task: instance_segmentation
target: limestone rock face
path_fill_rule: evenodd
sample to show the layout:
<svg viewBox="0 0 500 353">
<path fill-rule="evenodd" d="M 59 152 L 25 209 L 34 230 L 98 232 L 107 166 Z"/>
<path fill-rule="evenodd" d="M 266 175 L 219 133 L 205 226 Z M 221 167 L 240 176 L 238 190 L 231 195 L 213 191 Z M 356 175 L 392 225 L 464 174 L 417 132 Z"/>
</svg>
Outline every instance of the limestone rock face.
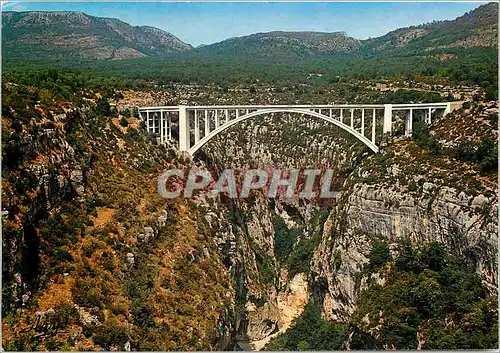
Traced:
<svg viewBox="0 0 500 353">
<path fill-rule="evenodd" d="M 280 268 L 274 253 L 274 235 L 273 212 L 284 219 L 302 218 L 308 220 L 315 214 L 316 205 L 287 200 L 286 202 L 268 200 L 263 194 L 256 194 L 252 199 L 229 202 L 215 201 L 201 196 L 196 201 L 200 210 L 204 210 L 202 220 L 213 232 L 214 239 L 224 258 L 224 262 L 235 279 L 235 288 L 237 293 L 238 305 L 236 309 L 235 340 L 237 347 L 247 350 L 262 349 L 269 340 L 290 326 L 292 320 L 301 313 L 309 298 L 309 288 L 307 275 L 301 272 L 288 279 L 287 271 Z"/>
<path fill-rule="evenodd" d="M 168 53 L 190 50 L 192 46 L 183 42 L 172 34 L 160 29 L 148 26 L 132 26 L 119 20 L 111 18 L 94 17 L 81 12 L 67 12 L 63 11 L 53 12 L 34 11 L 21 13 L 11 12 L 4 13 L 2 17 L 9 34 L 5 40 L 13 47 L 29 45 L 36 53 L 38 57 L 51 58 L 62 52 L 69 57 L 82 57 L 103 60 L 119 60 L 161 55 Z"/>
<path fill-rule="evenodd" d="M 472 261 L 476 261 L 480 272 L 496 283 L 495 274 L 492 267 L 496 249 L 498 225 L 492 220 L 497 219 L 496 200 L 491 200 L 483 195 L 471 196 L 450 187 L 437 185 L 432 183 L 424 183 L 422 195 L 417 198 L 406 193 L 402 193 L 396 189 L 389 190 L 363 185 L 357 185 L 354 191 L 349 197 L 347 213 L 348 224 L 350 229 L 356 229 L 361 233 L 379 236 L 390 239 L 409 238 L 415 242 L 424 243 L 431 241 L 439 241 L 446 245 L 450 251 L 461 256 L 466 255 Z"/>
<path fill-rule="evenodd" d="M 275 252 L 274 217 L 280 217 L 288 229 L 303 226 L 301 237 L 310 238 L 312 233 L 320 231 L 311 220 L 318 215 L 320 207 L 319 202 L 300 199 L 289 199 L 277 198 L 270 201 L 262 192 L 246 199 L 210 201 L 207 197 L 196 200 L 206 224 L 214 233 L 214 239 L 224 257 L 224 262 L 235 279 L 237 298 L 236 321 L 233 326 L 236 330 L 235 339 L 237 347 L 246 350 L 263 348 L 271 338 L 286 330 L 296 316 L 300 315 L 309 299 L 309 276 L 301 272 L 288 277 L 284 265 L 277 260 Z M 320 120 L 308 119 L 291 114 L 263 115 L 258 119 L 245 121 L 227 130 L 202 148 L 211 160 L 217 161 L 226 168 L 233 168 L 239 171 L 255 168 L 269 169 L 274 168 L 288 169 L 301 167 L 316 168 L 327 166 L 335 170 L 333 188 L 340 186 L 340 170 L 350 168 L 358 154 L 363 154 L 363 147 L 355 143 L 349 135 Z M 319 155 L 317 160 L 312 161 L 310 155 Z"/>
<path fill-rule="evenodd" d="M 269 336 L 278 330 L 278 324 L 280 317 L 279 309 L 274 300 L 266 302 L 263 306 L 259 307 L 250 302 L 247 303 L 246 308 L 248 323 L 248 328 L 247 333 L 252 340 L 260 340 Z"/>
<path fill-rule="evenodd" d="M 349 314 L 353 312 L 355 301 L 366 280 L 362 274 L 363 265 L 368 262 L 371 248 L 370 236 L 374 236 L 387 240 L 392 251 L 396 251 L 394 244 L 404 239 L 408 239 L 414 244 L 424 244 L 434 241 L 443 243 L 449 252 L 456 255 L 475 266 L 487 285 L 494 291 L 497 284 L 495 265 L 498 238 L 497 211 L 497 200 L 488 198 L 483 195 L 472 196 L 448 186 L 442 186 L 432 183 L 424 183 L 422 193 L 417 196 L 406 191 L 399 186 L 386 187 L 379 185 L 355 184 L 351 190 L 345 190 L 341 198 L 345 201 L 331 221 L 337 227 L 324 234 L 322 242 L 316 251 L 314 259 L 314 269 L 317 286 L 322 286 L 325 291 L 323 300 L 325 316 L 331 319 L 346 320 Z"/>
</svg>

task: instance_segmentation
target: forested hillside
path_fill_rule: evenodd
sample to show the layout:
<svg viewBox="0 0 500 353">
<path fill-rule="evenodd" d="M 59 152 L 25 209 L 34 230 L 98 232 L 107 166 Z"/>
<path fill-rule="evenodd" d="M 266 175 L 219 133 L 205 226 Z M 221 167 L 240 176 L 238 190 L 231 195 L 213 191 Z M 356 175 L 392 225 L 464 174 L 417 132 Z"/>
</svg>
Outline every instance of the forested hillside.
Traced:
<svg viewBox="0 0 500 353">
<path fill-rule="evenodd" d="M 342 33 L 292 32 L 270 32 L 235 38 L 193 49 L 168 33 L 149 27 L 132 27 L 118 20 L 96 18 L 80 13 L 4 13 L 3 48 L 2 62 L 6 72 L 22 69 L 44 68 L 48 64 L 78 71 L 92 71 L 93 74 L 131 79 L 153 80 L 160 85 L 168 82 L 197 83 L 214 82 L 224 85 L 241 82 L 250 83 L 258 81 L 288 83 L 309 82 L 311 74 L 321 74 L 317 82 L 330 83 L 343 78 L 373 79 L 386 78 L 426 80 L 434 84 L 448 83 L 483 86 L 491 97 L 497 95 L 496 75 L 498 70 L 497 55 L 497 32 L 498 3 L 488 3 L 452 21 L 444 21 L 395 30 L 382 37 L 361 41 Z M 69 25 L 73 32 L 70 37 L 64 33 Z M 130 58 L 126 60 L 93 60 L 93 58 L 107 59 Z M 37 34 L 44 27 L 43 36 Z"/>
</svg>

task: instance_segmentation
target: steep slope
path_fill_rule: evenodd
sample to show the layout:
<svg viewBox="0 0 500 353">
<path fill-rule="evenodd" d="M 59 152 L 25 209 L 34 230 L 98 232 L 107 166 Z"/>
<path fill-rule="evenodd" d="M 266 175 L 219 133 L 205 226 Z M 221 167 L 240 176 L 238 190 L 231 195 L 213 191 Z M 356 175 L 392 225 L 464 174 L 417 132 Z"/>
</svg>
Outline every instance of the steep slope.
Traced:
<svg viewBox="0 0 500 353">
<path fill-rule="evenodd" d="M 157 28 L 146 26 L 133 26 L 116 19 L 94 17 L 81 12 L 4 12 L 2 16 L 3 24 L 3 51 L 6 56 L 13 59 L 30 57 L 33 59 L 41 57 L 78 57 L 96 59 L 121 59 L 163 55 L 167 53 L 192 49 L 190 45 L 183 42 L 173 35 Z"/>
<path fill-rule="evenodd" d="M 4 82 L 2 101 L 2 340 L 2 349 L 11 351 L 98 350 L 112 351 L 221 350 L 227 348 L 231 333 L 234 291 L 227 271 L 209 234 L 198 220 L 202 217 L 186 202 L 167 203 L 156 193 L 155 178 L 159 171 L 176 161 L 165 149 L 152 145 L 137 128 L 137 121 L 129 115 L 127 124 L 120 124 L 116 114 L 110 114 L 109 106 L 98 100 L 96 93 L 88 90 L 76 99 L 63 100 L 53 91 Z"/>
<path fill-rule="evenodd" d="M 116 106 L 123 116 L 107 106 L 77 73 L 55 75 L 52 69 L 46 76 L 38 75 L 29 81 L 44 88 L 27 87 L 20 82 L 4 85 L 3 110 L 3 277 L 3 343 L 7 350 L 200 350 L 262 347 L 268 339 L 288 328 L 294 315 L 303 315 L 291 324 L 291 340 L 286 332 L 270 343 L 269 349 L 418 348 L 494 348 L 496 341 L 496 270 L 494 260 L 496 241 L 496 173 L 490 169 L 498 161 L 491 141 L 496 139 L 496 102 L 471 104 L 434 124 L 430 132 L 446 149 L 435 148 L 437 143 L 428 136 L 424 145 L 416 140 L 400 139 L 375 156 L 330 125 L 297 116 L 269 116 L 235 125 L 205 146 L 197 164 L 211 167 L 277 165 L 283 167 L 332 165 L 337 168 L 342 195 L 339 202 L 312 203 L 281 200 L 271 202 L 261 194 L 245 200 L 198 198 L 194 201 L 160 199 L 155 190 L 155 177 L 165 166 L 189 167 L 191 162 L 175 157 L 174 151 L 149 143 L 126 107 L 165 104 L 199 105 L 244 102 L 279 104 L 307 102 L 376 101 L 374 92 L 351 86 L 332 85 L 323 91 L 276 90 L 268 86 L 234 86 L 226 90 L 216 86 L 174 86 L 164 90 L 142 92 L 142 98 L 130 91 L 114 92 Z M 401 269 L 399 245 L 405 239 L 416 249 L 429 244 L 442 243 L 401 262 L 412 270 Z M 78 99 L 60 103 L 66 83 Z M 454 255 L 468 270 L 458 269 L 448 261 Z M 444 297 L 447 306 L 443 316 L 438 312 Z"/>
<path fill-rule="evenodd" d="M 498 346 L 495 323 L 486 312 L 496 313 L 497 279 L 496 257 L 498 252 L 497 143 L 498 139 L 497 122 L 498 108 L 496 102 L 472 102 L 433 123 L 429 131 L 420 134 L 414 128 L 414 139 L 398 138 L 380 153 L 364 160 L 343 186 L 337 207 L 330 215 L 321 243 L 315 253 L 312 272 L 325 316 L 335 321 L 348 322 L 354 327 L 355 337 L 357 328 L 373 340 L 373 348 L 418 349 L 444 349 L 452 347 L 493 347 Z M 456 271 L 474 273 L 476 285 L 468 284 L 464 288 L 478 288 L 481 292 L 464 294 L 466 304 L 451 309 L 445 304 L 429 304 L 449 301 L 444 288 L 450 285 L 450 274 Z M 454 284 L 454 301 L 464 289 L 463 282 Z M 423 265 L 425 256 L 439 259 L 440 265 Z M 416 253 L 429 246 L 427 256 Z M 451 267 L 443 271 L 442 263 L 448 263 Z M 425 290 L 430 290 L 433 297 L 426 297 Z M 472 324 L 471 317 L 479 318 Z M 483 340 L 483 332 L 489 338 Z"/>
<path fill-rule="evenodd" d="M 498 3 L 488 3 L 477 8 L 453 20 L 436 22 L 398 29 L 378 38 L 370 39 L 363 42 L 363 51 L 368 50 L 381 53 L 385 51 L 389 53 L 399 52 L 409 54 L 414 51 L 418 51 L 427 52 L 432 50 L 450 48 L 498 48 Z"/>
</svg>

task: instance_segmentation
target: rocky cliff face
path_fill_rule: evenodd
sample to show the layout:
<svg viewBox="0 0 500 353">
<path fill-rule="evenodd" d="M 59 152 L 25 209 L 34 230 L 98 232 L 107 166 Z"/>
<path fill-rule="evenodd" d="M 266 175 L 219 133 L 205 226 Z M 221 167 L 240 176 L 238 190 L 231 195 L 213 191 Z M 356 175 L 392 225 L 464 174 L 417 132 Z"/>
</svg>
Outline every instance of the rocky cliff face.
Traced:
<svg viewBox="0 0 500 353">
<path fill-rule="evenodd" d="M 327 285 L 324 300 L 324 315 L 333 320 L 347 321 L 354 310 L 356 300 L 366 281 L 363 277 L 363 266 L 369 262 L 370 251 L 372 247 L 372 237 L 383 239 L 392 244 L 397 244 L 408 238 L 414 246 L 435 241 L 445 244 L 447 251 L 457 255 L 465 261 L 472 261 L 477 269 L 491 289 L 495 294 L 497 279 L 496 269 L 497 239 L 498 226 L 495 221 L 497 217 L 496 197 L 489 199 L 482 194 L 474 197 L 456 189 L 431 183 L 423 183 L 423 194 L 417 197 L 408 194 L 404 187 L 387 188 L 374 185 L 358 184 L 344 195 L 345 202 L 331 222 L 338 222 L 337 228 L 329 229 L 315 255 L 315 277 L 326 280 Z"/>
<path fill-rule="evenodd" d="M 300 315 L 309 299 L 308 269 L 314 247 L 318 243 L 324 220 L 318 220 L 318 215 L 325 212 L 332 200 L 323 202 L 288 199 L 269 200 L 261 193 L 254 197 L 235 201 L 221 200 L 212 204 L 203 203 L 213 229 L 217 230 L 221 251 L 231 259 L 232 267 L 241 271 L 241 280 L 236 281 L 236 289 L 241 288 L 241 297 L 237 296 L 239 308 L 239 319 L 237 340 L 240 347 L 247 349 L 261 349 L 273 337 L 287 329 L 294 318 Z M 339 187 L 344 177 L 363 153 L 364 147 L 353 142 L 351 137 L 326 123 L 304 117 L 277 114 L 272 116 L 263 116 L 257 120 L 249 120 L 231 128 L 202 148 L 199 157 L 213 165 L 240 170 L 252 168 L 319 168 L 326 165 L 335 170 L 334 187 Z M 287 230 L 297 229 L 298 235 L 290 244 L 294 250 L 285 256 L 281 256 L 277 227 L 280 222 L 284 223 Z M 306 242 L 311 242 L 307 252 L 297 257 L 294 252 L 299 253 Z M 284 238 L 292 238 L 291 234 L 285 234 Z"/>
<path fill-rule="evenodd" d="M 387 242 L 394 253 L 399 243 L 409 241 L 414 247 L 431 242 L 438 242 L 444 244 L 446 251 L 456 256 L 477 270 L 492 293 L 496 295 L 497 278 L 498 202 L 496 191 L 496 174 L 481 175 L 476 168 L 445 156 L 431 156 L 412 142 L 402 139 L 395 142 L 379 155 L 368 157 L 343 185 L 339 203 L 327 222 L 321 244 L 314 254 L 314 269 L 315 285 L 324 292 L 323 302 L 324 316 L 334 320 L 346 321 L 355 309 L 356 299 L 367 283 L 368 276 L 363 268 L 369 261 L 373 239 L 381 239 Z M 476 141 L 482 136 L 489 136 L 496 141 L 497 135 L 496 126 L 483 117 L 496 113 L 489 103 L 462 109 L 435 123 L 433 130 L 444 145 L 455 146 L 462 137 Z M 468 134 L 462 134 L 464 128 L 452 128 L 462 124 L 469 127 Z"/>
<path fill-rule="evenodd" d="M 233 319 L 235 310 L 234 287 L 215 243 L 201 223 L 201 217 L 192 205 L 183 202 L 167 203 L 156 192 L 156 176 L 171 163 L 177 163 L 175 156 L 169 156 L 167 150 L 154 145 L 133 126 L 138 122 L 129 116 L 130 125 L 119 124 L 116 116 L 105 116 L 89 101 L 97 99 L 95 95 L 89 96 L 77 107 L 75 102 L 61 102 L 49 99 L 47 103 L 36 102 L 40 91 L 20 85 L 8 84 L 3 87 L 2 151 L 3 169 L 2 191 L 4 199 L 2 205 L 3 266 L 2 271 L 2 345 L 7 350 L 142 350 L 224 349 L 232 346 Z"/>
<path fill-rule="evenodd" d="M 402 49 L 418 49 L 428 52 L 436 49 L 457 48 L 455 47 L 470 48 L 476 47 L 489 48 L 496 48 L 498 45 L 498 31 L 497 27 L 498 7 L 498 3 L 491 2 L 483 5 L 453 20 L 440 21 L 394 30 L 381 37 L 370 39 L 363 42 L 364 48 L 379 51 L 388 51 Z"/>
</svg>

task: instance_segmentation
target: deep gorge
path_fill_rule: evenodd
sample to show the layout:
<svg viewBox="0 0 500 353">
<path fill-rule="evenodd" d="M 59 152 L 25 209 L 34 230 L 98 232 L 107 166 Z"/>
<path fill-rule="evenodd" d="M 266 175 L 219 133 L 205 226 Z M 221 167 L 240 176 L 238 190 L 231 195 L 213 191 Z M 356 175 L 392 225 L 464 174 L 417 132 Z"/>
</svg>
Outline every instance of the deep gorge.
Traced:
<svg viewBox="0 0 500 353">
<path fill-rule="evenodd" d="M 178 153 L 173 147 L 159 146 L 145 134 L 133 112 L 134 105 L 147 104 L 196 104 L 217 99 L 223 102 L 245 100 L 246 90 L 226 92 L 218 87 L 181 87 L 168 91 L 122 91 L 104 101 L 91 91 L 85 99 L 77 98 L 63 103 L 45 98 L 40 90 L 7 83 L 4 87 L 4 211 L 3 307 L 4 346 L 9 350 L 78 349 L 135 350 L 248 349 L 402 349 L 495 346 L 497 225 L 496 170 L 488 168 L 489 140 L 498 140 L 493 118 L 498 110 L 495 102 L 471 102 L 413 138 L 396 137 L 375 155 L 353 138 L 324 122 L 295 115 L 276 114 L 242 122 L 211 141 L 193 160 Z M 341 194 L 336 200 L 267 199 L 262 193 L 244 200 L 223 197 L 213 200 L 201 195 L 194 200 L 162 200 L 155 190 L 156 178 L 164 168 L 187 167 L 194 164 L 219 170 L 276 167 L 335 168 L 334 186 Z M 482 160 L 469 160 L 462 153 L 465 125 L 474 150 L 483 152 Z M 283 97 L 264 87 L 254 95 L 264 102 L 279 102 Z M 339 93 L 335 88 L 325 93 L 333 100 Z M 413 283 L 414 292 L 405 292 L 405 284 Z M 29 271 L 20 269 L 30 260 Z M 447 332 L 444 322 L 453 323 Z M 408 306 L 408 298 L 418 298 Z M 473 117 L 475 125 L 466 124 Z"/>
</svg>

